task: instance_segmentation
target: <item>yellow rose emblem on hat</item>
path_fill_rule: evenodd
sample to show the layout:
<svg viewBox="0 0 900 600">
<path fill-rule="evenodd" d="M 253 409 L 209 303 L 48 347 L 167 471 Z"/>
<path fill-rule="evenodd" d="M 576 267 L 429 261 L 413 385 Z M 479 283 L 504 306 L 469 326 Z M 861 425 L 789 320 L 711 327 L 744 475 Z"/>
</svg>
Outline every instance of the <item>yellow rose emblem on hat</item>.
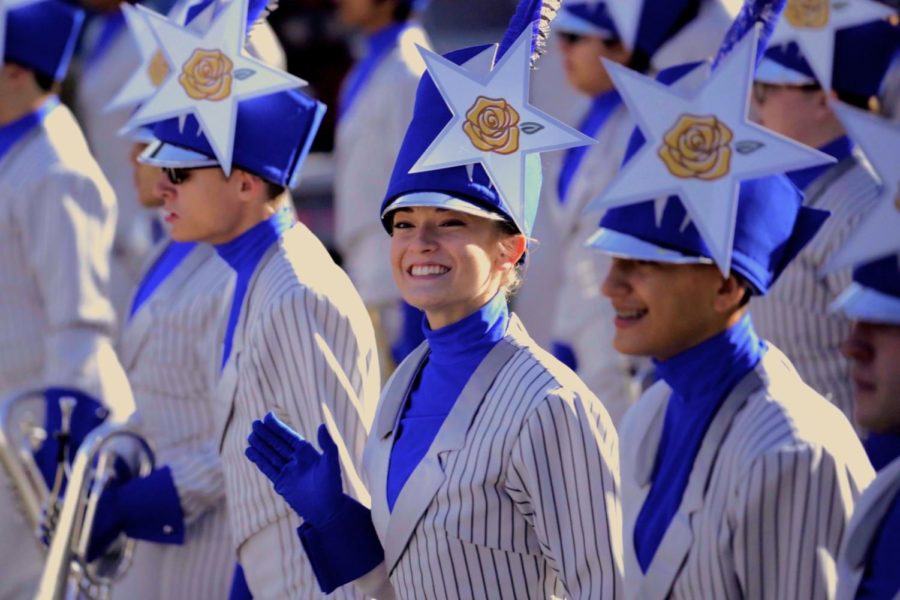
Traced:
<svg viewBox="0 0 900 600">
<path fill-rule="evenodd" d="M 704 180 L 713 180 L 723 177 L 729 172 L 732 153 L 730 145 L 733 135 L 731 130 L 714 116 L 682 115 L 673 128 L 668 131 L 664 138 L 664 142 L 658 150 L 658 154 L 672 174 L 681 178 L 696 178 Z"/>
<path fill-rule="evenodd" d="M 187 94 L 192 98 L 198 100 L 220 101 L 228 97 L 231 92 L 233 62 L 219 50 L 212 50 L 196 49 L 188 60 L 183 66 L 179 82 Z"/>
<path fill-rule="evenodd" d="M 159 87 L 169 72 L 169 66 L 161 51 L 158 49 L 149 62 L 147 69 L 147 74 L 155 88 Z"/>
<path fill-rule="evenodd" d="M 466 120 L 463 126 L 464 131 L 474 146 L 481 151 L 507 155 L 516 152 L 519 147 L 519 123 L 520 117 L 517 111 L 504 99 L 495 99 L 479 96 L 473 106 L 467 111 Z"/>
<path fill-rule="evenodd" d="M 791 26 L 798 28 L 822 28 L 828 24 L 830 11 L 830 0 L 788 0 L 787 5 L 784 11 L 784 17 Z"/>
</svg>

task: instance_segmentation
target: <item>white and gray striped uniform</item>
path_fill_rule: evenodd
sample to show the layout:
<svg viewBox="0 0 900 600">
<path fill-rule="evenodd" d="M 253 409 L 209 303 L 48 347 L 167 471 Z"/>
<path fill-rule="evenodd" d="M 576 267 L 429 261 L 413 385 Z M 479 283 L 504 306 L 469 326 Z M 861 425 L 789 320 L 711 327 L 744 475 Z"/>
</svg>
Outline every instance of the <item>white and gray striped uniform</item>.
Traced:
<svg viewBox="0 0 900 600">
<path fill-rule="evenodd" d="M 844 415 L 804 384 L 785 356 L 771 345 L 756 368 L 740 381 L 716 413 L 703 440 L 678 510 L 664 535 L 646 575 L 639 566 L 633 542 L 635 523 L 649 491 L 671 388 L 661 381 L 650 388 L 627 414 L 620 429 L 622 456 L 622 497 L 624 508 L 625 574 L 628 598 L 746 598 L 785 599 L 834 597 L 835 563 L 856 499 L 873 478 L 872 468 L 856 435 Z"/>
<path fill-rule="evenodd" d="M 373 330 L 362 301 L 345 273 L 334 263 L 323 246 L 303 224 L 297 224 L 268 250 L 251 278 L 234 335 L 231 355 L 222 373 L 217 393 L 222 458 L 233 538 L 251 590 L 256 598 L 323 598 L 295 531 L 299 520 L 261 472 L 243 456 L 252 422 L 273 410 L 305 438 L 314 440 L 319 423 L 326 422 L 343 454 L 344 474 L 358 473 L 367 434 L 375 411 L 381 381 Z M 352 480 L 344 488 L 353 490 Z M 275 540 L 259 544 L 253 540 Z"/>
<path fill-rule="evenodd" d="M 365 456 L 365 474 L 372 497 L 372 517 L 386 555 L 384 564 L 357 583 L 373 596 L 409 599 L 520 599 L 562 597 L 585 599 L 621 598 L 623 594 L 617 435 L 602 404 L 573 373 L 533 342 L 514 314 L 505 337 L 493 347 L 468 381 L 422 461 L 408 478 L 391 512 L 387 506 L 386 482 L 395 428 L 411 387 L 427 355 L 427 342 L 405 359 L 385 388 Z"/>
<path fill-rule="evenodd" d="M 596 211 L 583 215 L 584 208 L 600 194 L 618 171 L 634 125 L 624 104 L 620 104 L 608 118 L 597 138 L 599 143 L 589 147 L 571 182 L 564 204 L 555 197 L 549 203 L 563 243 L 557 267 L 562 273 L 553 321 L 552 339 L 571 346 L 578 361 L 577 374 L 605 406 L 615 425 L 638 396 L 632 385 L 632 366 L 636 361 L 618 353 L 612 347 L 615 313 L 610 302 L 601 297 L 600 288 L 611 263 L 611 258 L 585 246 L 587 239 L 596 232 L 601 213 Z"/>
<path fill-rule="evenodd" d="M 807 187 L 805 205 L 830 211 L 831 215 L 819 232 L 784 271 L 767 295 L 753 300 L 751 311 L 754 325 L 761 338 L 771 341 L 788 356 L 805 382 L 831 401 L 853 422 L 853 395 L 849 362 L 839 351 L 840 344 L 850 335 L 851 322 L 846 316 L 828 311 L 829 306 L 852 281 L 852 270 L 848 268 L 824 275 L 820 272 L 833 253 L 842 246 L 874 206 L 878 192 L 878 183 L 868 164 L 853 155 L 829 169 Z"/>
<path fill-rule="evenodd" d="M 75 387 L 114 403 L 112 407 L 131 405 L 126 378 L 113 352 L 110 337 L 115 317 L 108 296 L 109 261 L 115 224 L 115 201 L 111 190 L 90 153 L 81 132 L 68 109 L 59 105 L 37 126 L 20 139 L 0 161 L 0 398 L 18 389 L 57 386 Z M 41 564 L 36 548 L 32 543 L 33 533 L 25 526 L 10 497 L 5 473 L 0 474 L 0 563 L 0 598 L 15 597 L 14 589 L 35 583 Z"/>
<path fill-rule="evenodd" d="M 184 545 L 165 545 L 142 542 L 138 544 L 134 562 L 125 579 L 114 587 L 115 597 L 129 600 L 227 598 L 236 559 L 232 543 L 225 504 L 225 487 L 215 430 L 216 343 L 233 285 L 234 273 L 210 245 L 198 244 L 181 262 L 142 305 L 122 330 L 119 352 L 131 384 L 138 412 L 137 420 L 142 432 L 154 446 L 158 466 L 168 466 L 171 470 L 186 522 Z M 151 267 L 168 244 L 164 241 L 151 255 L 146 267 Z"/>
<path fill-rule="evenodd" d="M 896 498 L 900 497 L 900 457 L 881 469 L 875 479 L 859 499 L 846 533 L 845 542 L 841 551 L 838 564 L 838 585 L 837 600 L 851 600 L 856 597 L 872 547 L 883 521 Z M 895 536 L 898 531 L 890 533 Z"/>
</svg>

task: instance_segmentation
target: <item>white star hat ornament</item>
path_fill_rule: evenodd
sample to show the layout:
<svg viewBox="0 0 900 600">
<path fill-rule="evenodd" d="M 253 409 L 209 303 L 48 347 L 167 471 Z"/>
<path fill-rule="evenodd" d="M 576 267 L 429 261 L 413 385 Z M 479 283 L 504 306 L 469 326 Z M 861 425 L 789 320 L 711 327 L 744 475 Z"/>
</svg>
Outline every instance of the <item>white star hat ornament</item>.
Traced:
<svg viewBox="0 0 900 600">
<path fill-rule="evenodd" d="M 823 88 L 830 90 L 832 82 L 835 36 L 838 30 L 888 18 L 896 13 L 893 9 L 874 0 L 788 0 L 768 45 L 773 46 L 796 42 Z"/>
<path fill-rule="evenodd" d="M 250 56 L 244 49 L 246 36 L 247 0 L 229 0 L 214 19 L 206 32 L 201 34 L 175 24 L 168 19 L 148 9 L 138 7 L 170 66 L 175 65 L 156 91 L 133 116 L 126 129 L 192 114 L 196 117 L 204 134 L 225 174 L 230 174 L 239 101 L 305 86 L 305 81 Z"/>
<path fill-rule="evenodd" d="M 44 0 L 0 0 L 0 65 L 2 65 L 4 60 L 5 52 L 6 22 L 7 12 L 31 4 L 35 4 Z"/>
<path fill-rule="evenodd" d="M 532 54 L 532 32 L 528 27 L 494 66 L 487 70 L 497 46 L 491 47 L 462 66 L 424 48 L 419 48 L 428 71 L 453 116 L 409 171 L 415 173 L 459 166 L 482 165 L 507 208 L 519 224 L 528 223 L 533 219 L 526 204 L 528 165 L 540 153 L 596 143 L 596 141 L 532 106 L 528 101 Z M 498 119 L 506 132 L 501 140 L 483 134 L 478 124 L 493 128 L 492 119 Z"/>
<path fill-rule="evenodd" d="M 832 106 L 852 139 L 860 146 L 882 183 L 882 187 L 876 207 L 850 237 L 846 243 L 829 261 L 822 272 L 830 272 L 843 267 L 857 265 L 900 252 L 900 171 L 897 160 L 900 155 L 900 125 L 875 115 L 835 101 Z"/>
<path fill-rule="evenodd" d="M 601 196 L 592 202 L 588 210 L 613 208 L 677 195 L 707 246 L 721 272 L 727 276 L 730 269 L 741 181 L 832 162 L 834 158 L 751 123 L 747 117 L 759 30 L 756 26 L 735 47 L 703 83 L 691 91 L 677 84 L 671 87 L 609 61 L 603 62 L 646 140 L 644 144 L 620 171 Z"/>
</svg>

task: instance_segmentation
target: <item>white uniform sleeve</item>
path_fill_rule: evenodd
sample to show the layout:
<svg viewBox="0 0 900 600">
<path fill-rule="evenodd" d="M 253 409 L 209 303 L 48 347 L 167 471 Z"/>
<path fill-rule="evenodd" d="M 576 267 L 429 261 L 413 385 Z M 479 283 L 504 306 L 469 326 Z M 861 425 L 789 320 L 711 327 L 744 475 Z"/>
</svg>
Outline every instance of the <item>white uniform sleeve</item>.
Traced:
<svg viewBox="0 0 900 600">
<path fill-rule="evenodd" d="M 622 526 L 619 490 L 617 437 L 608 419 L 600 415 L 598 409 L 575 394 L 552 394 L 529 417 L 513 449 L 506 488 L 520 511 L 535 529 L 543 552 L 562 580 L 571 599 L 610 599 L 623 597 Z"/>
<path fill-rule="evenodd" d="M 115 223 L 115 205 L 110 191 L 85 176 L 60 172 L 42 179 L 27 193 L 28 201 L 19 204 L 24 212 L 21 219 L 23 240 L 29 251 L 29 265 L 38 284 L 48 327 L 45 343 L 46 357 L 43 381 L 47 386 L 71 386 L 99 396 L 101 392 L 100 373 L 100 352 L 102 347 L 109 346 L 115 316 L 108 296 L 109 267 Z"/>
<path fill-rule="evenodd" d="M 170 467 L 187 526 L 192 523 L 209 510 L 220 505 L 225 500 L 225 483 L 217 445 L 214 440 L 208 440 L 199 449 L 194 449 L 189 453 L 181 453 L 166 465 Z"/>
<path fill-rule="evenodd" d="M 821 448 L 800 445 L 793 448 L 771 452 L 755 459 L 747 474 L 741 478 L 729 516 L 733 533 L 733 559 L 745 598 L 785 599 L 834 597 L 836 581 L 835 563 L 845 530 L 859 492 L 853 474 Z"/>
</svg>

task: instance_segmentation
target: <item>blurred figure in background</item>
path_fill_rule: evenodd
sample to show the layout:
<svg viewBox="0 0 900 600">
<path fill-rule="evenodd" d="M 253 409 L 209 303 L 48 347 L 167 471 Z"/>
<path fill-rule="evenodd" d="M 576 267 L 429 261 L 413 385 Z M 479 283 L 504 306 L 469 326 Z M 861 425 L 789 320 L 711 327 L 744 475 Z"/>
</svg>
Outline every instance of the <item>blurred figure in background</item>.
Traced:
<svg viewBox="0 0 900 600">
<path fill-rule="evenodd" d="M 108 294 L 110 256 L 115 224 L 115 197 L 92 156 L 74 117 L 57 98 L 58 84 L 65 76 L 84 17 L 83 11 L 59 0 L 44 0 L 12 7 L 6 2 L 0 4 L 0 25 L 5 28 L 0 41 L 0 243 L 0 399 L 22 389 L 44 390 L 47 406 L 44 426 L 49 438 L 35 457 L 50 488 L 58 468 L 54 435 L 61 421 L 59 398 L 73 396 L 78 402 L 71 416 L 72 456 L 78 443 L 108 412 L 97 403 L 100 398 L 126 413 L 132 406 L 127 382 L 112 349 L 113 311 Z M 17 510 L 5 472 L 0 479 L 0 598 L 31 598 L 42 566 L 35 536 Z"/>
<path fill-rule="evenodd" d="M 143 265 L 155 243 L 161 239 L 163 232 L 156 215 L 138 202 L 132 180 L 129 158 L 131 142 L 117 134 L 132 114 L 134 107 L 120 106 L 111 109 L 110 103 L 136 70 L 144 67 L 138 48 L 128 31 L 122 9 L 123 0 L 81 0 L 82 4 L 95 14 L 86 28 L 77 82 L 75 111 L 98 163 L 112 186 L 117 198 L 118 216 L 111 268 L 111 295 L 118 319 L 122 324 L 127 319 L 131 298 L 140 279 Z M 268 23 L 261 23 L 252 33 L 248 49 L 251 54 L 283 69 L 285 61 L 283 50 Z M 176 18 L 190 10 L 194 13 L 200 7 L 211 4 L 210 0 L 140 0 L 136 3 L 163 14 L 169 14 Z"/>
<path fill-rule="evenodd" d="M 714 53 L 729 24 L 727 13 L 718 3 L 701 3 L 689 0 L 661 3 L 656 0 L 647 0 L 637 4 L 641 19 L 633 51 L 627 47 L 605 2 L 570 2 L 565 4 L 556 23 L 566 75 L 571 86 L 591 98 L 591 105 L 578 126 L 582 132 L 599 140 L 596 145 L 566 151 L 555 185 L 549 180 L 544 192 L 555 197 L 549 203 L 563 248 L 555 263 L 562 279 L 558 292 L 551 336 L 554 355 L 574 369 L 604 404 L 616 425 L 640 392 L 635 375 L 647 361 L 624 357 L 612 348 L 614 312 L 608 302 L 602 299 L 596 282 L 602 279 L 609 268 L 610 258 L 585 248 L 585 242 L 595 230 L 599 214 L 587 207 L 604 189 L 619 169 L 634 123 L 606 71 L 602 58 L 624 65 L 632 64 L 641 71 L 647 71 L 651 64 L 669 64 L 673 61 L 702 60 Z M 681 36 L 690 36 L 689 50 L 686 42 Z"/>
<path fill-rule="evenodd" d="M 841 355 L 840 346 L 850 333 L 851 323 L 844 315 L 829 312 L 828 307 L 851 281 L 852 274 L 849 268 L 822 274 L 835 251 L 843 245 L 873 207 L 878 191 L 878 182 L 867 163 L 859 154 L 831 106 L 831 94 L 864 109 L 878 92 L 900 38 L 900 29 L 882 20 L 839 31 L 836 35 L 831 80 L 833 92 L 823 88 L 810 65 L 813 61 L 796 42 L 769 47 L 755 77 L 752 111 L 761 125 L 832 156 L 838 162 L 789 173 L 790 180 L 804 193 L 804 205 L 830 211 L 831 217 L 816 237 L 787 269 L 771 293 L 753 304 L 752 316 L 760 336 L 778 346 L 791 359 L 804 381 L 832 402 L 853 422 L 854 416 L 849 362 Z"/>
<path fill-rule="evenodd" d="M 393 370 L 393 366 L 422 340 L 420 313 L 403 302 L 393 280 L 389 258 L 389 238 L 385 237 L 381 223 L 371 208 L 373 201 L 385 193 L 392 168 L 411 117 L 416 90 L 425 65 L 416 46 L 431 48 L 425 32 L 414 20 L 415 14 L 426 6 L 426 0 L 336 0 L 340 21 L 366 35 L 365 51 L 344 82 L 338 104 L 338 122 L 335 146 L 336 176 L 334 192 L 335 212 L 335 241 L 343 259 L 343 265 L 366 305 L 375 327 L 383 378 Z"/>
</svg>

